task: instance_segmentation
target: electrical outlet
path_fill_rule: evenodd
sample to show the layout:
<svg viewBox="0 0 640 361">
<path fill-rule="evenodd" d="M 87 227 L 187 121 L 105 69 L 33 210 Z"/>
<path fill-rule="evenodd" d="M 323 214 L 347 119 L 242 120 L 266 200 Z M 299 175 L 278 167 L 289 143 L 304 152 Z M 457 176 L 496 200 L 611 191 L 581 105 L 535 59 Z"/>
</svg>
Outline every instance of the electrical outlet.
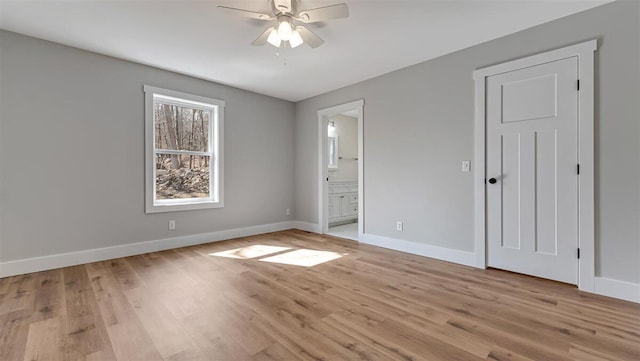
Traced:
<svg viewBox="0 0 640 361">
<path fill-rule="evenodd" d="M 462 161 L 462 166 L 461 168 L 462 172 L 470 172 L 470 161 Z"/>
<path fill-rule="evenodd" d="M 171 230 L 175 230 L 176 226 L 176 224 L 175 220 L 169 220 L 168 225 L 168 229 Z"/>
<path fill-rule="evenodd" d="M 403 231 L 403 222 L 401 221 L 397 221 L 396 224 L 396 230 L 399 231 Z"/>
<path fill-rule="evenodd" d="M 286 215 L 289 216 L 291 215 L 291 209 L 289 208 L 287 208 L 285 212 Z"/>
</svg>

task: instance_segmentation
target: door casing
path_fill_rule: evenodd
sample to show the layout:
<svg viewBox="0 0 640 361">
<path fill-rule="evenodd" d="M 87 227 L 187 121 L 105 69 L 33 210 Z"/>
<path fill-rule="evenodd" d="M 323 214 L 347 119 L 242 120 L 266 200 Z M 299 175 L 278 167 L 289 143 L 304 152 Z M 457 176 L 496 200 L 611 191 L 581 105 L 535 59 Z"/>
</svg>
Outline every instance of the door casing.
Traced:
<svg viewBox="0 0 640 361">
<path fill-rule="evenodd" d="M 486 77 L 572 57 L 578 57 L 579 90 L 578 97 L 578 161 L 580 165 L 580 175 L 578 181 L 578 243 L 581 257 L 578 261 L 578 286 L 581 291 L 594 292 L 595 271 L 594 170 L 594 53 L 597 49 L 597 38 L 585 42 L 523 58 L 476 70 L 473 74 L 475 85 L 474 150 L 475 171 L 474 176 L 474 242 L 476 257 L 476 267 L 486 268 L 486 250 L 487 246 L 486 225 L 486 127 Z"/>
</svg>

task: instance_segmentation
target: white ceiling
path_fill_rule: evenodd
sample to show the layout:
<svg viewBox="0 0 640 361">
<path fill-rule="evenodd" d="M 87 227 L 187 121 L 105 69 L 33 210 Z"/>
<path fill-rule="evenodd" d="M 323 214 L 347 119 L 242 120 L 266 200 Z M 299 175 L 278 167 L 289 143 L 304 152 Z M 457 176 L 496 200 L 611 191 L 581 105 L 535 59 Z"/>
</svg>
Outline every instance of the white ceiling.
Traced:
<svg viewBox="0 0 640 361">
<path fill-rule="evenodd" d="M 269 0 L 239 1 L 103 1 L 96 0 L 74 1 L 0 1 L 0 28 L 209 80 L 292 101 L 297 101 L 386 73 L 606 3 L 611 0 L 559 0 L 533 1 L 515 0 L 383 1 L 347 0 L 351 17 L 320 24 L 309 24 L 310 28 L 325 40 L 325 44 L 315 50 L 303 45 L 295 49 L 281 50 L 278 57 L 273 46 L 254 47 L 249 44 L 269 25 L 261 21 L 236 17 L 216 10 L 216 5 L 269 9 Z M 321 0 L 302 0 L 301 8 L 310 8 L 342 2 Z"/>
</svg>

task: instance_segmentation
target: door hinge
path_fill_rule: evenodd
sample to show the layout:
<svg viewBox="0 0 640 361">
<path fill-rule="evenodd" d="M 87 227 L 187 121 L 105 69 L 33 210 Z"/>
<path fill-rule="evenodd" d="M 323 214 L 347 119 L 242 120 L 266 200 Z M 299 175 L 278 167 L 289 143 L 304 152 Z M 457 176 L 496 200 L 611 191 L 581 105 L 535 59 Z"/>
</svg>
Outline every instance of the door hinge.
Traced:
<svg viewBox="0 0 640 361">
<path fill-rule="evenodd" d="M 577 164 L 577 174 L 580 175 L 580 164 Z"/>
<path fill-rule="evenodd" d="M 577 89 L 579 92 L 580 88 L 580 81 L 578 78 L 577 83 Z"/>
<path fill-rule="evenodd" d="M 577 248 L 577 258 L 580 259 L 580 248 Z"/>
</svg>

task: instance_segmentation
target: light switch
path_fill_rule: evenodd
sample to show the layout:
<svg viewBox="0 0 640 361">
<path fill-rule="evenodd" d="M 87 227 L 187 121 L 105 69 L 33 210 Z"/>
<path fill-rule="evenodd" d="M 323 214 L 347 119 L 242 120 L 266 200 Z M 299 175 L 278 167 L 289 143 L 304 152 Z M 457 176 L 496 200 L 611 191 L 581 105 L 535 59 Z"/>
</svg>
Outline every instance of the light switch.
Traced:
<svg viewBox="0 0 640 361">
<path fill-rule="evenodd" d="M 462 161 L 462 166 L 461 168 L 462 172 L 470 172 L 470 161 Z"/>
</svg>

